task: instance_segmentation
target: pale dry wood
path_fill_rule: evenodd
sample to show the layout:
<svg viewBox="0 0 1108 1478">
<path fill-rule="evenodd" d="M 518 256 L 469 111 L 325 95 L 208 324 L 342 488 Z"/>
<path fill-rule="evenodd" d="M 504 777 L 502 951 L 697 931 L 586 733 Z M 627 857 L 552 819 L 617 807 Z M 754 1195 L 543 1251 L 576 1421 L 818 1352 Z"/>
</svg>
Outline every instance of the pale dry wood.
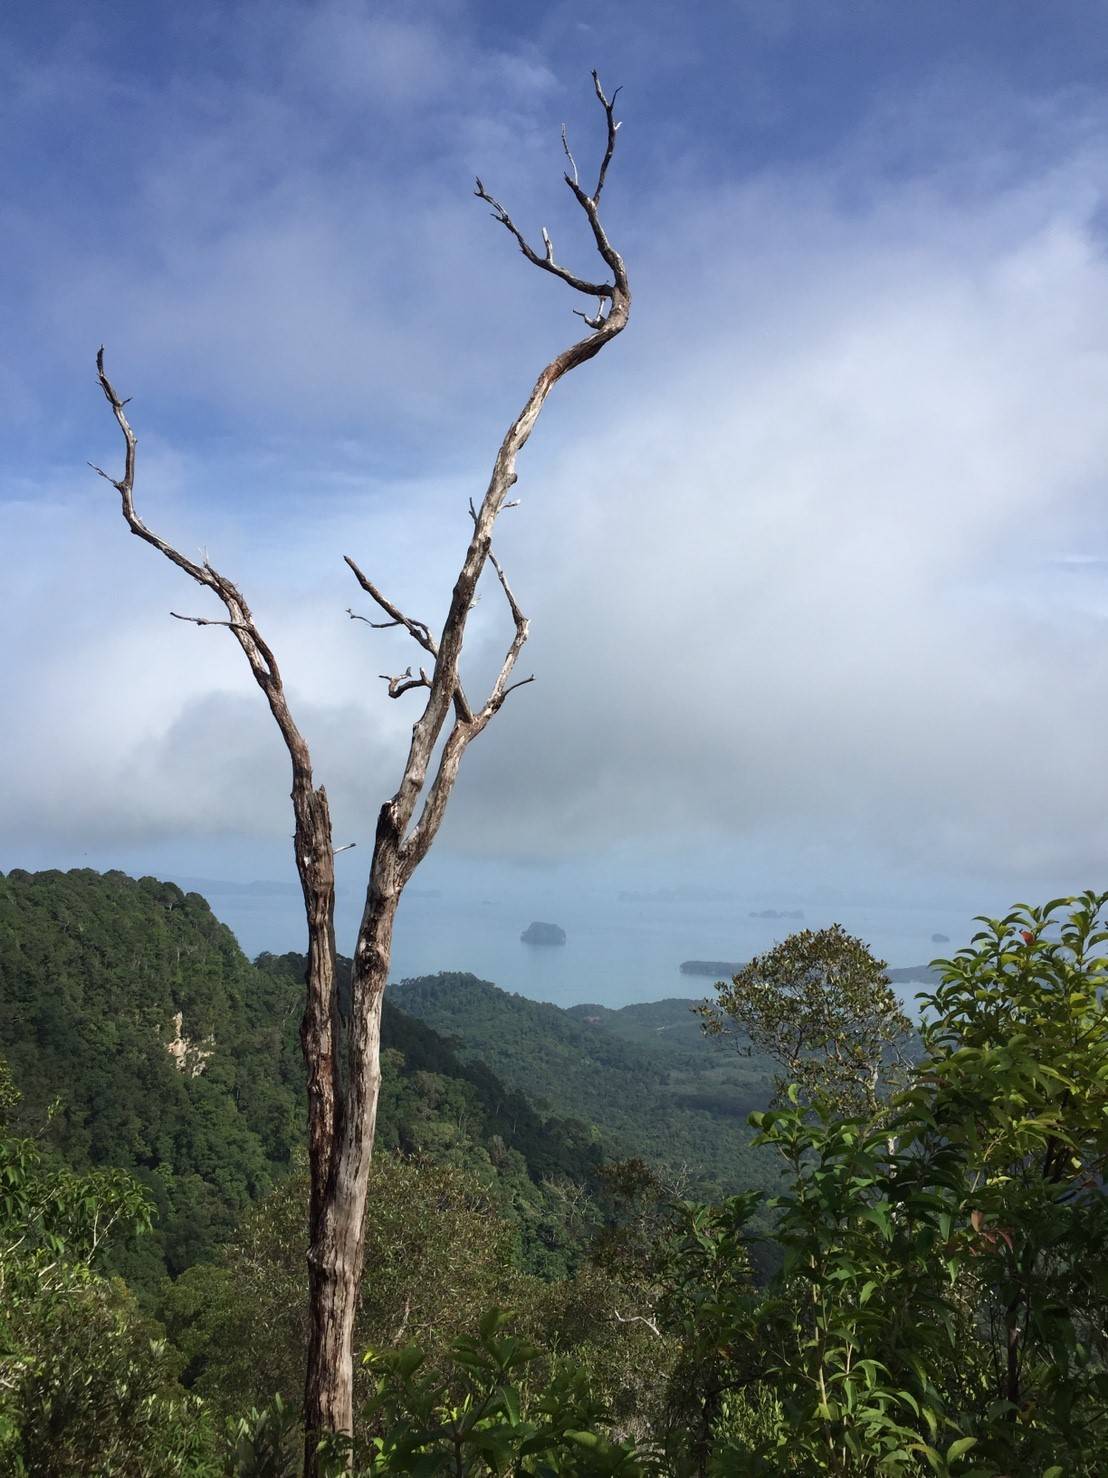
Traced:
<svg viewBox="0 0 1108 1478">
<path fill-rule="evenodd" d="M 410 619 L 374 585 L 350 556 L 344 556 L 344 560 L 362 587 L 390 617 L 389 622 L 375 623 L 347 608 L 347 612 L 351 619 L 361 620 L 375 629 L 386 629 L 403 626 L 417 643 L 433 657 L 438 658 L 438 646 L 426 623 Z M 454 696 L 455 709 L 460 720 L 469 721 L 472 715 L 460 682 L 456 684 Z"/>
<path fill-rule="evenodd" d="M 313 785 L 309 750 L 291 716 L 278 666 L 238 588 L 206 561 L 194 563 L 144 525 L 133 505 L 136 438 L 98 354 L 98 378 L 126 441 L 125 471 L 118 481 L 95 469 L 118 489 L 129 528 L 223 602 L 228 619 L 171 614 L 199 626 L 224 625 L 238 641 L 276 720 L 292 761 L 296 859 L 302 882 L 309 932 L 306 1004 L 301 1036 L 309 1078 L 309 1147 L 311 1178 L 309 1241 L 309 1344 L 305 1393 L 305 1472 L 316 1473 L 315 1435 L 353 1430 L 352 1336 L 364 1250 L 364 1230 L 380 1080 L 381 1005 L 389 970 L 395 913 L 402 891 L 437 835 L 466 747 L 482 732 L 512 692 L 535 679 L 511 680 L 530 627 L 492 546 L 493 527 L 500 512 L 519 503 L 507 497 L 517 480 L 516 464 L 550 392 L 561 378 L 597 354 L 628 322 L 631 298 L 625 266 L 607 236 L 597 211 L 620 125 L 594 71 L 594 89 L 607 119 L 606 145 L 594 193 L 586 195 L 565 134 L 563 144 L 572 173 L 563 176 L 588 222 L 598 254 L 611 273 L 611 281 L 591 282 L 558 265 L 546 230 L 542 256 L 532 249 L 503 206 L 477 180 L 475 192 L 516 240 L 526 259 L 602 305 L 594 316 L 579 311 L 591 332 L 555 356 L 542 370 L 500 445 L 484 497 L 471 509 L 472 531 L 440 634 L 407 615 L 346 555 L 347 566 L 388 620 L 376 623 L 348 608 L 347 615 L 376 629 L 402 628 L 431 659 L 430 665 L 383 678 L 393 699 L 422 688 L 428 696 L 415 722 L 398 789 L 378 812 L 368 885 L 354 953 L 349 1020 L 341 1021 L 335 984 L 334 870 L 332 832 L 325 791 Z M 486 702 L 474 710 L 467 698 L 458 672 L 468 617 L 478 597 L 477 586 L 489 564 L 505 596 L 514 631 Z"/>
<path fill-rule="evenodd" d="M 410 665 L 402 674 L 394 676 L 387 674 L 378 674 L 382 679 L 386 681 L 387 685 L 388 696 L 394 699 L 415 688 L 424 687 L 430 688 L 431 681 L 423 667 L 419 668 L 417 675 L 413 675 Z"/>
<path fill-rule="evenodd" d="M 615 1322 L 622 1324 L 642 1323 L 658 1338 L 662 1338 L 662 1333 L 654 1319 L 648 1316 L 640 1315 L 623 1316 L 617 1311 L 613 1310 Z"/>
<path fill-rule="evenodd" d="M 309 749 L 292 716 L 278 665 L 239 589 L 206 560 L 197 564 L 151 530 L 138 515 L 134 502 L 137 437 L 123 408 L 130 402 L 119 397 L 106 373 L 102 345 L 97 356 L 97 379 L 125 440 L 125 465 L 121 478 L 113 478 L 100 467 L 93 468 L 120 493 L 122 514 L 132 532 L 218 597 L 226 609 L 228 620 L 170 614 L 199 626 L 223 626 L 231 631 L 245 655 L 253 675 L 264 694 L 291 758 L 294 823 L 294 854 L 304 898 L 309 943 L 305 1008 L 300 1030 L 308 1076 L 309 1144 L 313 1202 L 322 1201 L 335 1137 L 336 1101 L 335 1064 L 340 1025 L 335 972 L 333 848 L 330 814 L 325 789 L 314 785 Z"/>
</svg>

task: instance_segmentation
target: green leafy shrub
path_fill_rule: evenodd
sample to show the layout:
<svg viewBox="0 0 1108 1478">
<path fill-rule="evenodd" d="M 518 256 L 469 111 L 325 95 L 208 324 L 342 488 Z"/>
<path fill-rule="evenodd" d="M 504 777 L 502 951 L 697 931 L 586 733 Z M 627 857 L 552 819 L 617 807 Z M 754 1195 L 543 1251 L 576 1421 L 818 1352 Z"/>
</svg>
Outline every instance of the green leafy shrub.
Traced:
<svg viewBox="0 0 1108 1478">
<path fill-rule="evenodd" d="M 827 1099 L 809 1108 L 794 1085 L 789 1108 L 755 1116 L 764 1143 L 775 1148 L 788 1167 L 789 1190 L 772 1202 L 785 1261 L 764 1299 L 732 1291 L 713 1304 L 712 1258 L 677 1265 L 676 1297 L 708 1310 L 706 1326 L 717 1338 L 717 1382 L 725 1392 L 709 1452 L 688 1437 L 685 1460 L 695 1472 L 779 1474 L 1022 1475 L 1091 1478 L 1108 1470 L 1108 1381 L 1104 1331 L 1108 1324 L 1108 1222 L 1104 1190 L 1108 1156 L 1108 966 L 1102 917 L 1108 895 L 1087 894 L 985 921 L 969 947 L 945 963 L 923 1027 L 924 1058 L 880 1119 L 844 1117 Z M 697 1216 L 707 1234 L 714 1211 Z M 743 1266 L 739 1245 L 725 1255 Z"/>
<path fill-rule="evenodd" d="M 82 1473 L 141 1478 L 189 1474 L 196 1478 L 216 1473 L 212 1435 L 199 1405 L 177 1383 L 178 1364 L 158 1330 L 144 1319 L 124 1285 L 97 1272 L 109 1239 L 149 1228 L 150 1203 L 140 1187 L 122 1171 L 103 1171 L 80 1176 L 53 1161 L 35 1140 L 14 1138 L 0 1125 L 0 1473 L 14 1477 L 65 1478 Z M 9 1114 L 17 1102 L 0 1071 L 0 1102 Z"/>
<path fill-rule="evenodd" d="M 451 1347 L 445 1374 L 427 1370 L 424 1353 L 417 1345 L 365 1356 L 376 1383 L 360 1429 L 367 1434 L 357 1448 L 359 1472 L 377 1475 L 448 1475 L 554 1474 L 575 1478 L 599 1478 L 603 1475 L 640 1478 L 648 1472 L 647 1460 L 630 1445 L 607 1436 L 608 1415 L 579 1370 L 558 1370 L 544 1383 L 532 1383 L 528 1376 L 541 1355 L 539 1348 L 504 1330 L 509 1315 L 495 1308 L 482 1316 L 477 1337 L 460 1337 Z"/>
</svg>

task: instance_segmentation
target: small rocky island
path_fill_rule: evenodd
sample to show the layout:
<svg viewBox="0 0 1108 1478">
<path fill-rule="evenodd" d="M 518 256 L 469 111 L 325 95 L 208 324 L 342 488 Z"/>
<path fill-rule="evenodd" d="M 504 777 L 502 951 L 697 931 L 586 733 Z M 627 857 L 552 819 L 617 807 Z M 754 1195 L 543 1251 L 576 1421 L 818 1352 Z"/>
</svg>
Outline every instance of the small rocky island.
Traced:
<svg viewBox="0 0 1108 1478">
<path fill-rule="evenodd" d="M 886 968 L 885 973 L 891 983 L 938 983 L 941 979 L 941 973 L 927 964 L 923 964 L 909 967 Z"/>
<path fill-rule="evenodd" d="M 565 930 L 556 924 L 545 922 L 534 921 L 520 934 L 521 941 L 527 944 L 553 946 L 561 946 L 566 944 L 566 935 Z"/>
<path fill-rule="evenodd" d="M 768 908 L 758 911 L 751 911 L 748 917 L 773 920 L 804 920 L 804 909 L 782 910 Z"/>
<path fill-rule="evenodd" d="M 744 968 L 743 963 L 730 961 L 702 960 L 687 960 L 680 963 L 680 972 L 687 975 L 710 976 L 717 979 L 732 977 Z"/>
</svg>

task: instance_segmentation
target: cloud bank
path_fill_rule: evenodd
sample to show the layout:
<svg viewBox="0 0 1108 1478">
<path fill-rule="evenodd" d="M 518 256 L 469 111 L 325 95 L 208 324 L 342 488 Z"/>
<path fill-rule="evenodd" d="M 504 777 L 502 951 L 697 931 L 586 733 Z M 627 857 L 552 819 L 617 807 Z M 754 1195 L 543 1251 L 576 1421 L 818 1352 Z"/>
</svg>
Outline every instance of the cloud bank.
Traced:
<svg viewBox="0 0 1108 1478">
<path fill-rule="evenodd" d="M 523 670 L 537 673 L 471 751 L 441 841 L 451 853 L 527 863 L 702 849 L 780 857 L 784 838 L 817 857 L 859 859 L 859 888 L 889 869 L 1079 886 L 1104 875 L 1108 786 L 1098 738 L 1108 721 L 1103 487 L 1108 458 L 1108 257 L 1105 240 L 1108 112 L 1084 99 L 972 95 L 973 137 L 948 126 L 949 104 L 970 116 L 968 81 L 947 74 L 879 104 L 817 163 L 773 158 L 743 173 L 696 151 L 650 175 L 628 147 L 611 175 L 613 230 L 629 261 L 637 300 L 629 333 L 557 392 L 521 465 L 520 508 L 503 516 L 499 550 L 533 626 Z M 77 271 L 45 208 L 25 217 L 26 237 L 47 231 L 31 289 L 55 356 L 86 355 L 105 305 L 125 301 L 119 382 L 148 381 L 135 413 L 144 442 L 139 501 L 151 523 L 190 548 L 200 541 L 243 587 L 277 652 L 342 833 L 369 842 L 375 810 L 395 782 L 417 698 L 390 705 L 377 675 L 409 660 L 400 639 L 348 621 L 347 551 L 422 620 L 440 620 L 466 536 L 465 499 L 482 488 L 497 440 L 541 361 L 568 333 L 568 305 L 454 189 L 462 153 L 490 158 L 523 218 L 545 220 L 583 254 L 560 207 L 549 125 L 567 90 L 537 44 L 495 45 L 439 16 L 417 24 L 338 4 L 309 28 L 295 5 L 243 73 L 236 99 L 171 83 L 165 107 L 191 140 L 187 156 L 161 136 L 121 218 L 139 221 L 142 250 L 90 251 Z M 108 491 L 64 468 L 13 478 L 3 508 L 15 577 L 0 597 L 10 633 L 5 769 L 14 780 L 0 813 L 8 866 L 24 844 L 109 847 L 231 836 L 267 850 L 288 831 L 286 760 L 262 704 L 225 634 L 168 623 L 165 611 L 202 609 L 174 571 L 126 535 Z M 493 584 L 474 613 L 469 682 L 477 691 L 493 674 L 509 629 Z M 89 455 L 111 457 L 110 428 L 81 409 L 71 430 L 97 427 Z M 375 127 L 352 144 L 349 130 L 369 112 Z"/>
</svg>

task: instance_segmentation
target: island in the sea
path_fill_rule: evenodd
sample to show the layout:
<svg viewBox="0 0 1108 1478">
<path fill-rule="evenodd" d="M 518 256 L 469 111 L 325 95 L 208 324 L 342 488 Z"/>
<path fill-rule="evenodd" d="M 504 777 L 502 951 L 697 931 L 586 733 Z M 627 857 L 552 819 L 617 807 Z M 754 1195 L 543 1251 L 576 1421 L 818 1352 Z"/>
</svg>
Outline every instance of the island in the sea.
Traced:
<svg viewBox="0 0 1108 1478">
<path fill-rule="evenodd" d="M 941 979 L 941 973 L 928 964 L 923 964 L 908 967 L 886 968 L 885 973 L 891 983 L 938 983 Z"/>
<path fill-rule="evenodd" d="M 779 910 L 772 908 L 768 908 L 758 911 L 751 911 L 748 917 L 775 920 L 781 920 L 785 919 L 804 920 L 804 913 L 803 909 L 787 910 Z"/>
<path fill-rule="evenodd" d="M 534 921 L 522 932 L 520 937 L 522 942 L 535 945 L 566 945 L 566 932 L 560 925 L 546 922 Z"/>
<path fill-rule="evenodd" d="M 685 960 L 679 966 L 682 975 L 709 976 L 716 980 L 732 978 L 746 967 L 742 962 L 711 960 Z M 938 971 L 926 964 L 907 967 L 886 968 L 885 974 L 891 983 L 926 983 L 937 982 L 941 977 Z"/>
</svg>

